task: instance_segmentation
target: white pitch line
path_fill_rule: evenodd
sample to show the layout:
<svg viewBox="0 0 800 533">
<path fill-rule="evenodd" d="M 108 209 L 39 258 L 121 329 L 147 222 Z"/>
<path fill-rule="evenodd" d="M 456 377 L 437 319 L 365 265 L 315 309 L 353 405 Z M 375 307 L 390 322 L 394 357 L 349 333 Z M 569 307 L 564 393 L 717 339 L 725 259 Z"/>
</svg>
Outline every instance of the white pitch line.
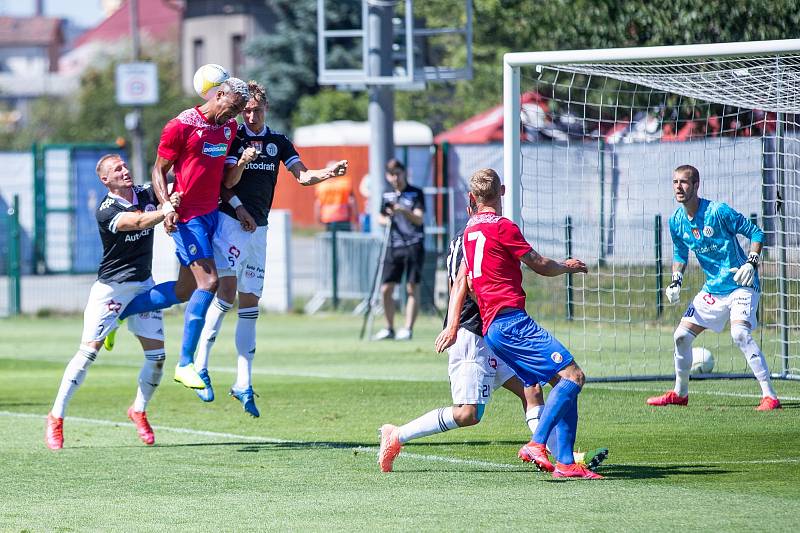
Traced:
<svg viewBox="0 0 800 533">
<path fill-rule="evenodd" d="M 378 448 L 361 446 L 355 447 L 339 446 L 309 441 L 296 441 L 266 437 L 259 437 L 222 432 L 216 432 L 166 426 L 153 426 L 156 430 L 192 435 L 225 439 L 250 441 L 255 443 L 280 444 L 295 443 L 325 449 L 353 450 L 366 453 L 377 453 Z M 754 460 L 685 462 L 655 462 L 603 463 L 606 467 L 643 466 L 686 466 L 709 465 L 782 464 L 793 464 L 800 463 L 800 457 L 789 457 L 791 458 Z M 461 465 L 484 468 L 492 468 L 502 470 L 518 470 L 525 467 L 519 464 L 499 463 L 479 460 L 465 459 L 408 452 L 403 452 L 401 456 L 405 459 Z M 70 422 L 79 422 L 93 425 L 135 427 L 133 423 L 77 417 L 69 417 Z M 20 418 L 45 419 L 43 415 L 5 411 L 0 411 L 0 416 Z"/>
</svg>

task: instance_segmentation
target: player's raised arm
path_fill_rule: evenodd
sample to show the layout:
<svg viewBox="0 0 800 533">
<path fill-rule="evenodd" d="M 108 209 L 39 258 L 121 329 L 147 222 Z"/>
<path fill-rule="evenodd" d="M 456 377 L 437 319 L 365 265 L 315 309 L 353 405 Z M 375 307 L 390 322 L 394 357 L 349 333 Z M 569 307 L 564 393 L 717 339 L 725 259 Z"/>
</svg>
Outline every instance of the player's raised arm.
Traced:
<svg viewBox="0 0 800 533">
<path fill-rule="evenodd" d="M 572 273 L 587 273 L 588 269 L 582 261 L 577 259 L 568 259 L 562 262 L 559 262 L 541 255 L 532 249 L 519 258 L 522 262 L 532 270 L 540 275 L 550 277 Z"/>
<path fill-rule="evenodd" d="M 348 164 L 348 160 L 341 160 L 332 165 L 322 169 L 312 170 L 307 169 L 301 161 L 297 161 L 288 168 L 294 176 L 300 185 L 306 186 L 313 185 L 334 177 L 346 175 Z"/>
</svg>

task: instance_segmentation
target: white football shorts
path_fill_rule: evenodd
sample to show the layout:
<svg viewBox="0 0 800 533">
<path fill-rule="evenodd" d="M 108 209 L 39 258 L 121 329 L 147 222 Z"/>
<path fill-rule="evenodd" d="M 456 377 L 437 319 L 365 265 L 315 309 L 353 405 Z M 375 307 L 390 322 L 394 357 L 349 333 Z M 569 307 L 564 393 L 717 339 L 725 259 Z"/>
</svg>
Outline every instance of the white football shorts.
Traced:
<svg viewBox="0 0 800 533">
<path fill-rule="evenodd" d="M 243 230 L 239 220 L 220 212 L 219 220 L 213 240 L 215 263 L 220 277 L 236 275 L 237 279 L 237 291 L 245 293 L 251 293 L 260 297 L 263 291 L 266 255 L 267 226 L 258 226 L 255 231 L 251 233 Z"/>
<path fill-rule="evenodd" d="M 84 325 L 81 342 L 99 341 L 103 340 L 110 330 L 116 327 L 116 321 L 120 313 L 134 297 L 154 286 L 154 281 L 150 278 L 144 281 L 134 281 L 118 283 L 97 281 L 92 285 L 84 314 Z M 130 316 L 126 321 L 129 331 L 137 336 L 157 340 L 164 340 L 162 313 L 160 310 Z"/>
<path fill-rule="evenodd" d="M 450 382 L 453 405 L 470 404 L 486 404 L 494 391 L 515 375 L 512 369 L 494 355 L 481 336 L 475 334 L 463 328 L 459 328 L 455 344 L 448 349 L 449 358 L 448 371 Z"/>
<path fill-rule="evenodd" d="M 702 291 L 696 295 L 681 319 L 714 331 L 720 333 L 729 319 L 733 321 L 745 321 L 751 324 L 751 330 L 755 330 L 757 326 L 757 311 L 760 298 L 760 294 L 750 287 L 741 287 L 726 295 L 713 295 Z"/>
</svg>

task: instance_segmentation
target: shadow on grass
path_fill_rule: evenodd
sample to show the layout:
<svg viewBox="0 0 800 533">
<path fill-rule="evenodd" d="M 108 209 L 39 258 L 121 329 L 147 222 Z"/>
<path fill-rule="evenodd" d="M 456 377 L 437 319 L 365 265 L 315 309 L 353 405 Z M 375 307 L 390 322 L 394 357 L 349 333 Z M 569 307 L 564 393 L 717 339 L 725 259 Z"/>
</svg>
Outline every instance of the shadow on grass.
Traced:
<svg viewBox="0 0 800 533">
<path fill-rule="evenodd" d="M 264 442 L 240 441 L 214 442 L 183 443 L 158 445 L 165 448 L 172 447 L 233 446 L 243 446 L 242 452 L 255 452 L 268 449 L 321 449 L 378 448 L 379 444 L 377 440 L 366 442 L 338 441 L 301 441 L 269 442 L 266 438 Z M 520 446 L 525 443 L 519 440 L 508 441 L 488 440 L 486 441 L 442 442 L 418 444 L 414 444 L 405 448 L 406 451 L 413 453 L 424 453 L 427 448 L 441 447 L 476 446 Z"/>
<path fill-rule="evenodd" d="M 24 407 L 39 407 L 43 408 L 43 411 L 47 411 L 47 409 L 51 405 L 51 402 L 44 401 L 42 402 L 0 402 L 0 410 L 9 408 Z M 43 418 L 46 414 L 46 412 L 41 413 Z"/>
<path fill-rule="evenodd" d="M 626 465 L 622 464 L 614 465 L 613 464 L 599 468 L 597 471 L 607 479 L 612 480 L 664 479 L 675 476 L 706 476 L 721 475 L 735 473 L 735 471 L 716 466 L 699 464 L 695 465 Z M 568 481 L 556 479 L 553 482 Z"/>
<path fill-rule="evenodd" d="M 700 408 L 708 410 L 717 409 L 721 411 L 732 410 L 751 410 L 755 411 L 758 404 L 757 402 L 755 403 L 729 403 L 709 404 L 705 404 Z M 783 409 L 800 409 L 800 402 L 795 401 L 789 402 L 782 402 L 781 403 Z"/>
<path fill-rule="evenodd" d="M 239 452 L 257 452 L 269 450 L 323 449 L 348 449 L 377 448 L 377 442 L 335 442 L 321 441 L 317 442 L 303 441 L 270 442 L 236 441 L 227 441 L 225 442 L 204 442 L 169 444 L 159 444 L 158 447 L 165 448 L 198 447 L 221 447 L 240 446 Z"/>
</svg>

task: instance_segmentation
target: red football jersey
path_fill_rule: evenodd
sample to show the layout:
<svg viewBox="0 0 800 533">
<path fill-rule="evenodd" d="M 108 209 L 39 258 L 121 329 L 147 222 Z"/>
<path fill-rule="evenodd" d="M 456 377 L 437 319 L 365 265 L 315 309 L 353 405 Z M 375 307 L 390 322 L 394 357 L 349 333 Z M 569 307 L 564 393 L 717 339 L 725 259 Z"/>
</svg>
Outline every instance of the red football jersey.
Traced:
<svg viewBox="0 0 800 533">
<path fill-rule="evenodd" d="M 173 168 L 176 178 L 174 190 L 183 193 L 180 205 L 177 210 L 181 223 L 208 213 L 218 208 L 221 185 L 226 154 L 236 134 L 237 123 L 233 118 L 223 125 L 212 124 L 196 107 L 184 111 L 166 124 L 163 130 L 158 148 L 158 155 L 174 162 Z"/>
<path fill-rule="evenodd" d="M 531 246 L 526 242 L 518 226 L 508 219 L 489 212 L 475 214 L 469 220 L 465 229 L 463 243 L 468 271 L 480 310 L 484 335 L 499 311 L 504 308 L 525 309 L 525 301 L 526 295 L 522 288 L 522 275 L 520 257 L 532 250 Z"/>
</svg>

